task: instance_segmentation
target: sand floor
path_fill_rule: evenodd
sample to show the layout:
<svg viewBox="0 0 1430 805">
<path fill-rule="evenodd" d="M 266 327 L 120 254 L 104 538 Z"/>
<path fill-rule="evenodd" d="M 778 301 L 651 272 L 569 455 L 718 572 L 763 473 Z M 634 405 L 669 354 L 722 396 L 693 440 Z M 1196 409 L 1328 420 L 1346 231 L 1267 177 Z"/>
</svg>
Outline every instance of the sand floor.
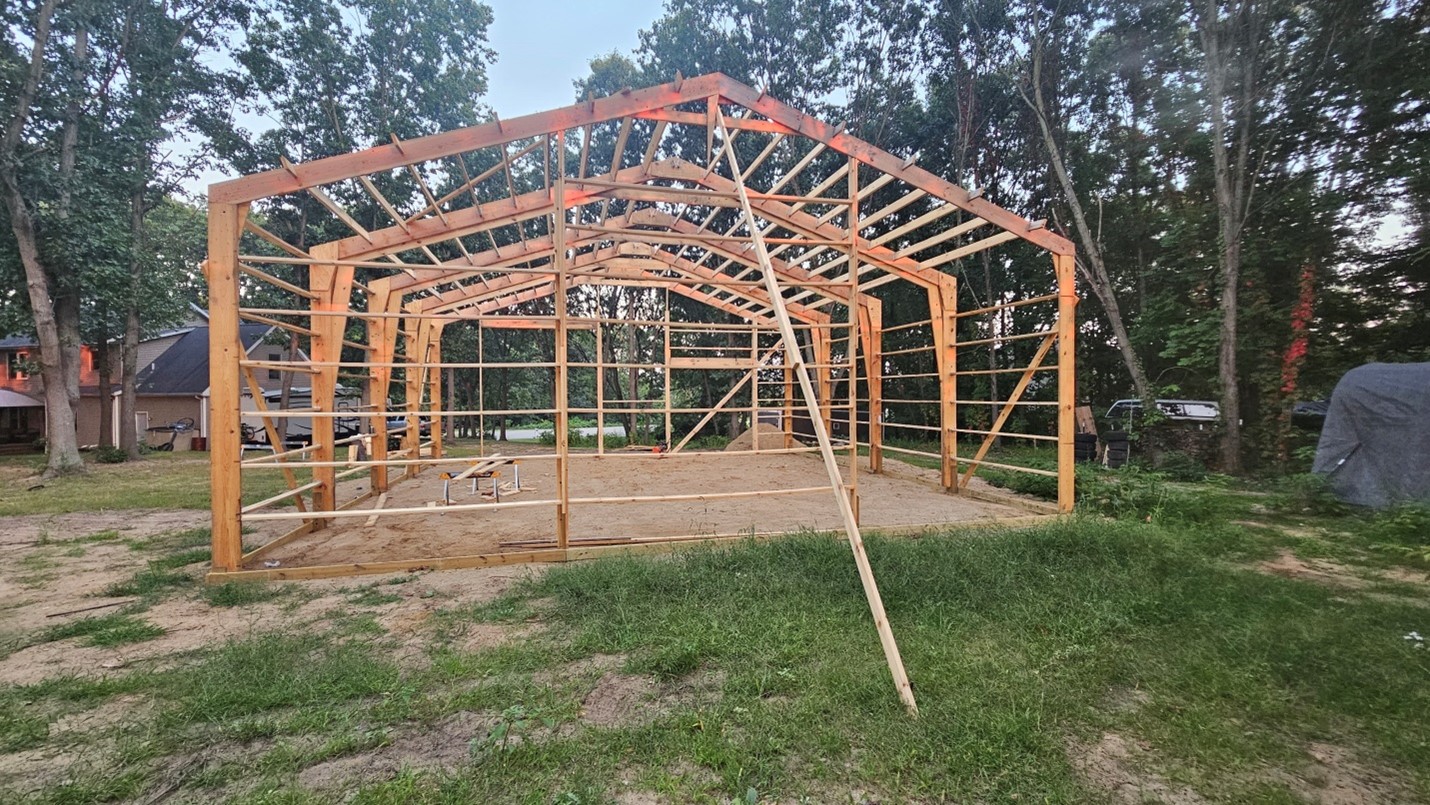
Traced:
<svg viewBox="0 0 1430 805">
<path fill-rule="evenodd" d="M 332 526 L 283 545 L 250 564 L 254 568 L 271 561 L 285 567 L 485 554 L 542 547 L 531 542 L 555 540 L 555 460 L 525 457 L 520 463 L 520 492 L 503 494 L 503 502 L 553 500 L 551 504 L 525 508 L 461 510 L 434 507 L 429 513 L 382 516 L 371 526 L 365 517 L 338 519 Z M 604 457 L 572 453 L 571 498 L 706 494 L 728 492 L 826 486 L 827 474 L 816 454 L 790 454 L 727 456 L 715 451 L 674 455 L 632 454 Z M 569 531 L 571 540 L 667 537 L 839 529 L 842 522 L 830 491 L 761 497 L 626 503 L 572 504 Z M 867 530 L 951 523 L 968 524 L 1031 514 L 1027 508 L 946 494 L 936 487 L 936 473 L 886 458 L 886 474 L 871 474 L 865 458 L 858 478 L 862 526 Z M 383 508 L 425 507 L 442 498 L 441 469 L 427 468 L 416 477 L 392 484 Z M 550 453 L 550 448 L 505 444 L 488 451 L 510 457 Z M 452 483 L 452 505 L 481 504 L 488 499 L 470 494 L 470 483 Z M 296 521 L 266 522 L 261 533 L 271 538 Z M 502 468 L 502 481 L 511 484 L 510 466 Z M 375 504 L 370 499 L 354 510 L 371 510 Z M 265 537 L 252 534 L 245 542 L 255 545 Z M 365 483 L 348 487 L 361 492 Z"/>
</svg>

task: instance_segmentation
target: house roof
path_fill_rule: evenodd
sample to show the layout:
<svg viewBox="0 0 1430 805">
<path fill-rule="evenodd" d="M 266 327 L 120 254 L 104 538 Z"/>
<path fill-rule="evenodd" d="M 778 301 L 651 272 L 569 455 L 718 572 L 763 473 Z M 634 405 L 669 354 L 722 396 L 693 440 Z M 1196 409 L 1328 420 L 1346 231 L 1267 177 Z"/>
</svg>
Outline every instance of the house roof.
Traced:
<svg viewBox="0 0 1430 805">
<path fill-rule="evenodd" d="M 31 347 L 35 346 L 36 342 L 32 337 L 26 336 L 9 336 L 0 338 L 0 349 L 11 349 Z"/>
<path fill-rule="evenodd" d="M 143 395 L 201 395 L 209 386 L 209 327 L 193 327 L 152 363 L 140 371 L 137 378 L 137 393 Z M 262 324 L 241 324 L 240 339 L 245 352 L 251 349 L 273 328 Z"/>
<path fill-rule="evenodd" d="M 17 392 L 5 389 L 0 389 L 0 408 L 17 408 L 42 407 L 44 403 L 27 395 Z"/>
</svg>

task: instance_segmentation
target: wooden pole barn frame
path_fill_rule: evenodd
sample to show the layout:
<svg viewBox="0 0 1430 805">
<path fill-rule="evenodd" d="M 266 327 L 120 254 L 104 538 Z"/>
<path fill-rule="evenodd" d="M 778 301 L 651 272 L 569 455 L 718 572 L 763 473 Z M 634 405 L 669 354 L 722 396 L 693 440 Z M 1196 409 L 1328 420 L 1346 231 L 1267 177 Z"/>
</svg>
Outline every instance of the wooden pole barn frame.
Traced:
<svg viewBox="0 0 1430 805">
<path fill-rule="evenodd" d="M 935 458 L 945 490 L 960 494 L 979 466 L 1056 476 L 1058 511 L 1073 509 L 1075 284 L 1071 242 L 915 165 L 721 74 L 708 74 L 529 115 L 296 164 L 211 185 L 209 196 L 210 399 L 213 579 L 298 578 L 581 558 L 600 552 L 568 532 L 572 506 L 783 494 L 833 493 L 897 687 L 910 711 L 914 701 L 864 552 L 858 524 L 859 448 L 880 473 L 886 451 Z M 770 408 L 783 411 L 784 437 L 744 453 L 817 452 L 828 472 L 827 486 L 709 494 L 573 499 L 568 485 L 572 466 L 588 460 L 652 456 L 617 452 L 573 453 L 567 441 L 569 415 L 658 418 L 670 450 L 654 457 L 678 460 L 692 435 L 671 431 L 672 414 L 744 411 L 753 425 Z M 549 546 L 493 554 L 267 569 L 262 558 L 279 545 L 354 517 L 432 514 L 535 506 L 555 509 L 555 535 Z M 422 508 L 380 507 L 390 486 L 427 468 L 471 463 L 444 454 L 444 420 L 526 414 L 551 416 L 556 469 L 555 497 Z M 960 309 L 954 262 L 1017 239 L 1051 254 L 1048 293 Z M 550 370 L 553 405 L 541 409 L 455 411 L 442 404 L 443 371 L 504 368 Z M 669 315 L 650 321 L 570 315 L 568 298 L 586 284 L 661 289 L 726 313 L 727 323 L 685 322 Z M 443 331 L 452 322 L 476 323 L 477 338 L 502 329 L 550 330 L 555 360 L 515 364 L 493 361 L 443 362 Z M 300 249 L 261 227 L 265 199 L 303 192 L 311 195 L 351 235 Z M 313 422 L 312 445 L 246 458 L 240 436 L 243 387 L 249 387 L 272 445 L 279 417 L 302 416 Z M 676 408 L 669 393 L 673 371 L 742 371 L 741 380 L 710 409 Z M 600 341 L 611 326 L 660 330 L 664 354 L 642 366 L 604 362 Z M 293 333 L 307 345 L 307 360 L 251 360 L 240 345 L 239 324 L 259 322 Z M 313 407 L 289 411 L 267 410 L 254 372 L 278 370 L 308 378 Z M 665 397 L 606 406 L 607 369 L 660 371 Z M 1057 444 L 1056 471 L 986 460 L 999 437 Z M 1034 358 L 1024 367 L 973 368 L 959 351 L 996 350 L 1021 339 L 1035 339 Z M 910 282 L 924 291 L 928 311 L 890 310 L 872 290 L 893 282 Z M 1018 377 L 1003 399 L 959 399 L 960 379 L 995 374 Z M 251 472 L 283 472 L 288 490 L 244 507 L 242 478 Z M 243 526 L 266 520 L 291 520 L 297 527 L 254 551 L 242 549 Z M 1014 433 L 1007 427 L 1014 412 L 1033 406 L 1053 408 L 1049 433 Z M 371 454 L 355 457 L 334 436 L 337 417 L 358 417 Z M 595 371 L 595 408 L 570 406 L 571 370 Z M 365 473 L 371 482 L 363 499 L 338 501 L 338 481 Z M 367 198 L 387 220 L 363 226 L 342 199 Z M 594 332 L 596 360 L 571 360 L 571 333 Z M 339 380 L 362 384 L 364 408 L 338 408 Z M 886 435 L 917 435 L 936 433 L 937 451 L 887 443 Z M 893 373 L 888 358 L 918 352 L 930 371 Z M 815 446 L 803 446 L 789 429 L 797 409 L 809 415 Z M 906 422 L 901 405 L 937 409 L 937 425 Z M 416 186 L 407 199 L 389 200 L 378 186 L 400 179 Z M 686 343 L 691 334 L 725 333 L 728 350 Z M 553 315 L 522 315 L 514 306 L 549 297 Z M 406 419 L 399 450 L 388 450 L 389 417 Z M 988 336 L 959 342 L 958 323 L 976 321 Z M 252 305 L 256 288 L 286 304 Z M 1031 387 L 1056 392 L 1053 400 L 1024 399 Z M 979 445 L 968 456 L 960 453 L 960 435 Z M 423 418 L 431 420 L 431 439 L 419 436 Z M 374 509 L 354 508 L 370 496 L 380 498 Z"/>
</svg>

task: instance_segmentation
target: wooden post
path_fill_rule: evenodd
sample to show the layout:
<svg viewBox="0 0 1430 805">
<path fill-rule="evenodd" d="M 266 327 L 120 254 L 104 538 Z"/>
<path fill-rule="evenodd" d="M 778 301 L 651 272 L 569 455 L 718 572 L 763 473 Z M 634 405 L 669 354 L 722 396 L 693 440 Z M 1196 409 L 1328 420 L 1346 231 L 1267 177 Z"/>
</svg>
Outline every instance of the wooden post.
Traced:
<svg viewBox="0 0 1430 805">
<path fill-rule="evenodd" d="M 566 222 L 565 186 L 566 170 L 564 129 L 555 133 L 557 156 L 557 171 L 554 184 L 553 241 L 553 258 L 555 319 L 554 326 L 555 348 L 555 369 L 554 373 L 556 462 L 558 500 L 556 516 L 556 539 L 558 548 L 565 551 L 568 547 L 570 501 L 569 478 L 569 409 L 568 376 L 567 287 Z"/>
<path fill-rule="evenodd" d="M 957 453 L 956 382 L 957 360 L 956 334 L 956 278 L 945 275 L 938 286 L 927 289 L 930 312 L 930 320 L 939 384 L 938 388 L 940 408 L 940 473 L 942 485 L 946 490 L 957 493 L 960 489 L 956 474 Z"/>
<path fill-rule="evenodd" d="M 420 415 L 426 385 L 426 376 L 432 320 L 420 317 L 420 303 L 414 301 L 406 304 L 403 309 L 410 315 L 403 320 L 404 331 L 407 335 L 406 352 L 408 366 L 403 367 L 404 375 L 406 425 L 403 442 L 405 456 L 409 459 L 421 459 Z M 404 478 L 414 478 L 421 470 L 421 465 L 415 461 L 405 467 Z"/>
<path fill-rule="evenodd" d="M 477 336 L 478 388 L 478 400 L 477 404 L 479 432 L 479 455 L 485 455 L 485 402 L 484 367 L 485 361 L 483 328 L 480 318 L 476 320 Z"/>
<path fill-rule="evenodd" d="M 671 366 L 671 338 L 670 295 L 667 287 L 664 296 L 665 301 L 664 310 L 664 359 L 663 374 L 664 396 L 663 402 L 664 408 L 664 435 L 663 444 L 669 449 L 672 438 L 672 390 L 673 382 Z"/>
<path fill-rule="evenodd" d="M 594 324 L 596 377 L 597 439 L 597 455 L 604 455 L 605 450 L 604 445 L 605 415 L 604 411 L 605 399 L 604 332 L 605 324 L 599 320 Z"/>
<path fill-rule="evenodd" d="M 234 571 L 239 569 L 242 553 L 240 512 L 242 507 L 240 468 L 242 457 L 239 363 L 244 354 L 239 334 L 239 298 L 238 265 L 239 237 L 247 216 L 248 204 L 211 203 L 209 207 L 208 254 L 210 395 L 209 400 L 212 568 L 217 571 Z"/>
<path fill-rule="evenodd" d="M 390 291 L 390 279 L 382 278 L 368 283 L 373 292 L 369 302 L 369 310 L 385 315 L 369 322 L 369 342 L 373 349 L 373 367 L 369 376 L 370 390 L 369 395 L 375 407 L 374 412 L 382 414 L 371 418 L 372 442 L 372 456 L 375 461 L 382 462 L 388 459 L 388 417 L 393 363 L 400 324 L 399 320 L 386 317 L 401 312 L 402 294 Z M 388 467 L 380 464 L 373 466 L 371 474 L 372 491 L 387 492 L 390 484 Z"/>
<path fill-rule="evenodd" d="M 815 376 L 817 380 L 817 396 L 819 403 L 819 417 L 822 421 L 827 432 L 832 430 L 832 388 L 831 363 L 832 357 L 831 340 L 832 330 L 812 327 L 811 332 L 814 348 Z"/>
<path fill-rule="evenodd" d="M 1074 448 L 1076 391 L 1075 355 L 1076 311 L 1077 298 L 1075 282 L 1074 259 L 1073 255 L 1054 255 L 1053 260 L 1058 286 L 1058 365 L 1058 510 L 1063 513 L 1072 513 L 1075 503 L 1075 452 Z"/>
<path fill-rule="evenodd" d="M 439 365 L 430 369 L 428 374 L 430 390 L 428 396 L 429 410 L 439 411 L 443 409 L 443 372 L 440 366 L 442 359 L 442 336 L 447 320 L 439 320 L 432 324 L 429 362 Z M 431 415 L 432 453 L 433 458 L 443 457 L 444 433 L 446 417 L 439 414 Z"/>
<path fill-rule="evenodd" d="M 860 305 L 860 331 L 868 394 L 868 431 L 870 470 L 875 473 L 882 473 L 882 386 L 883 380 L 882 367 L 882 302 L 873 296 L 864 296 Z"/>
<path fill-rule="evenodd" d="M 752 363 L 751 398 L 751 430 L 753 442 L 753 448 L 756 452 L 760 452 L 760 431 L 759 427 L 760 403 L 760 389 L 759 366 L 761 362 L 758 348 L 759 330 L 758 324 L 751 321 L 751 334 L 750 355 Z"/>
<path fill-rule="evenodd" d="M 312 406 L 317 416 L 310 417 L 314 461 L 331 462 L 336 460 L 334 428 L 335 418 L 321 415 L 335 413 L 338 369 L 334 364 L 341 360 L 346 319 L 345 315 L 350 309 L 354 267 L 318 263 L 308 267 L 309 289 L 317 295 L 310 303 L 310 309 L 328 314 L 312 317 L 311 359 L 321 367 L 312 375 L 311 396 Z M 313 478 L 318 484 L 313 493 L 315 512 L 336 510 L 336 467 L 313 467 Z M 309 250 L 314 259 L 337 259 L 337 244 L 317 244 Z M 313 523 L 314 530 L 326 528 L 329 521 L 317 518 Z"/>
<path fill-rule="evenodd" d="M 793 428 L 793 386 L 794 382 L 792 368 L 794 358 L 788 346 L 783 349 L 782 361 L 783 365 L 784 399 L 783 427 L 784 431 L 784 449 L 791 449 L 794 443 Z"/>
<path fill-rule="evenodd" d="M 850 241 L 847 249 L 849 286 L 847 307 L 846 354 L 846 387 L 848 399 L 847 419 L 849 454 L 849 474 L 848 487 L 851 506 L 857 523 L 859 518 L 858 474 L 859 456 L 858 433 L 858 360 L 860 311 L 859 307 L 858 242 L 860 213 L 859 208 L 859 162 L 851 156 L 849 160 L 848 186 L 849 202 L 847 214 Z"/>
<path fill-rule="evenodd" d="M 902 661 L 899 650 L 887 618 L 849 498 L 842 489 L 842 480 L 827 428 L 818 411 L 818 402 L 808 370 L 801 357 L 796 357 L 793 367 L 801 389 L 806 409 L 811 418 L 830 486 L 842 518 L 866 597 L 897 692 L 910 715 L 917 716 L 918 710 Z M 793 352 L 796 345 L 795 333 L 782 295 L 782 291 L 757 221 L 754 215 L 723 117 L 716 106 L 715 113 L 721 123 L 724 154 L 735 180 L 735 186 L 743 214 L 749 229 L 763 277 L 763 281 L 787 351 Z"/>
</svg>

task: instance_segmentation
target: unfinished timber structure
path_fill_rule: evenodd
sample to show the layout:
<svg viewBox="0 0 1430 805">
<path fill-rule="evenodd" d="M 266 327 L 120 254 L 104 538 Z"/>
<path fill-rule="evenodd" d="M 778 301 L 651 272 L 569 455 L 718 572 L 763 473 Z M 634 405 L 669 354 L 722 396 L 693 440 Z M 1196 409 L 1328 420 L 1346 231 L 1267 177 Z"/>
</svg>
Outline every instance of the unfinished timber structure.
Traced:
<svg viewBox="0 0 1430 805">
<path fill-rule="evenodd" d="M 709 74 L 524 116 L 283 167 L 212 185 L 209 197 L 209 253 L 213 578 L 292 577 L 564 559 L 591 553 L 571 519 L 582 507 L 776 496 L 824 496 L 840 513 L 905 702 L 912 703 L 861 544 L 860 472 L 882 473 L 887 455 L 933 462 L 946 493 L 961 494 L 979 467 L 1056 476 L 1058 510 L 1073 507 L 1075 287 L 1073 247 L 1066 239 L 926 170 L 721 74 Z M 572 494 L 572 483 L 592 461 L 682 461 L 691 437 L 718 412 L 745 410 L 753 426 L 766 411 L 779 411 L 782 435 L 718 457 L 734 464 L 758 455 L 807 453 L 824 467 L 819 484 L 716 492 L 613 496 Z M 521 550 L 417 556 L 265 570 L 263 559 L 295 539 L 319 540 L 356 523 L 396 517 L 449 518 L 484 517 L 536 507 L 551 513 L 550 533 Z M 553 421 L 554 447 L 521 460 L 553 464 L 555 482 L 536 497 L 452 502 L 381 506 L 388 493 L 428 471 L 474 472 L 472 454 L 453 455 L 446 426 L 460 417 L 543 416 Z M 962 309 L 954 269 L 960 260 L 1014 241 L 1040 249 L 1051 261 L 1046 291 L 1026 298 L 994 297 Z M 542 405 L 454 410 L 444 402 L 453 371 L 488 376 L 497 369 L 549 372 L 551 396 Z M 345 234 L 325 242 L 295 245 L 262 226 L 268 199 L 308 193 Z M 718 312 L 702 322 L 673 314 L 611 316 L 579 302 L 588 286 L 651 289 Z M 243 390 L 269 371 L 298 373 L 310 388 L 311 407 L 279 411 Z M 605 449 L 606 423 L 636 416 L 655 419 L 667 449 L 653 453 Z M 239 346 L 239 322 L 271 324 L 303 344 L 303 359 L 253 356 Z M 737 378 L 718 403 L 697 406 L 672 398 L 673 376 L 702 371 Z M 491 360 L 481 341 L 509 329 L 551 340 L 542 360 Z M 989 459 L 1000 436 L 1056 445 L 1056 470 Z M 610 359 L 611 328 L 647 328 L 662 347 L 646 361 Z M 664 393 L 611 400 L 611 371 L 654 372 Z M 1032 359 L 1011 368 L 961 360 L 972 349 L 997 350 L 1026 339 Z M 477 330 L 475 359 L 444 360 L 444 336 L 464 327 Z M 311 444 L 285 450 L 276 424 L 286 416 L 312 422 Z M 272 451 L 244 454 L 244 405 L 261 419 Z M 285 490 L 245 504 L 245 480 L 266 472 L 283 475 Z M 596 450 L 571 449 L 571 416 L 597 420 Z M 245 553 L 243 530 L 271 520 L 293 528 Z M 972 398 L 971 384 L 988 375 L 1008 376 L 1000 399 Z M 886 303 L 895 282 L 914 286 L 895 311 Z M 340 484 L 364 478 L 363 494 L 344 501 Z M 337 405 L 341 390 L 361 389 L 361 406 Z M 899 414 L 908 405 L 936 411 L 932 422 Z M 359 421 L 358 434 L 337 437 L 337 420 Z M 890 371 L 910 362 L 915 354 L 927 360 L 923 371 Z M 1013 432 L 1009 422 L 1040 422 L 1042 432 Z M 410 191 L 404 199 L 383 195 L 399 179 Z M 1014 415 L 1036 405 L 1042 419 Z M 701 415 L 693 430 L 674 424 Z"/>
</svg>

